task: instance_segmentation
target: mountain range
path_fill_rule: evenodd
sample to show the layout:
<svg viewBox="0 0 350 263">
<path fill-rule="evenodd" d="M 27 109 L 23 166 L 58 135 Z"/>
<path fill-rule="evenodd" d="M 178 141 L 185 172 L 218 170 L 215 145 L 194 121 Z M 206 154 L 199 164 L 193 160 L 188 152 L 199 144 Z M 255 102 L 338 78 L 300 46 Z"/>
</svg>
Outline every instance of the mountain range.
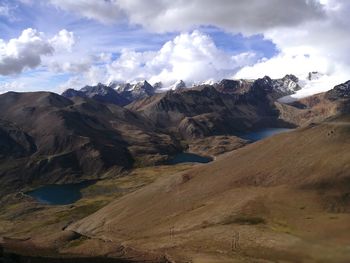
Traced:
<svg viewBox="0 0 350 263">
<path fill-rule="evenodd" d="M 177 153 L 185 151 L 201 138 L 226 135 L 235 137 L 245 132 L 268 127 L 286 127 L 291 128 L 315 121 L 320 121 L 346 108 L 341 102 L 348 94 L 348 83 L 337 86 L 331 91 L 289 104 L 278 103 L 279 98 L 291 94 L 300 89 L 297 77 L 288 74 L 284 78 L 275 80 L 267 77 L 253 81 L 225 79 L 212 85 L 201 85 L 190 88 L 182 88 L 159 93 L 146 81 L 135 84 L 87 86 L 78 91 L 69 89 L 61 95 L 45 92 L 21 93 L 10 92 L 0 96 L 0 130 L 3 135 L 1 141 L 0 181 L 3 185 L 15 188 L 26 185 L 43 183 L 72 182 L 103 177 L 114 171 L 121 171 L 135 167 L 164 163 Z"/>
<path fill-rule="evenodd" d="M 113 83 L 109 85 L 88 86 L 78 91 L 68 90 L 61 95 L 47 92 L 18 93 L 10 92 L 0 96 L 0 202 L 9 211 L 6 220 L 24 216 L 23 222 L 32 222 L 31 215 L 47 215 L 54 210 L 54 217 L 44 224 L 13 235 L 22 237 L 20 243 L 26 248 L 33 246 L 62 252 L 88 256 L 92 254 L 137 262 L 230 262 L 234 259 L 238 262 L 347 262 L 349 258 L 349 213 L 350 209 L 348 164 L 350 115 L 350 80 L 328 91 L 288 103 L 281 103 L 280 98 L 293 94 L 301 88 L 295 75 L 287 75 L 281 79 L 272 79 L 268 76 L 255 80 L 229 80 L 160 92 L 161 84 L 154 87 L 145 81 L 134 85 Z M 99 180 L 107 196 L 92 186 L 82 205 L 77 204 L 59 207 L 40 206 L 21 192 L 46 184 L 76 183 L 88 180 Z M 188 151 L 196 152 L 215 160 L 207 165 L 165 166 L 175 155 Z M 295 130 L 252 143 L 239 137 L 244 133 L 270 127 L 291 128 Z M 114 180 L 122 180 L 122 187 L 129 186 L 129 192 L 114 194 L 120 186 L 105 187 Z M 134 174 L 140 170 L 144 172 L 142 180 Z M 156 176 L 163 168 L 171 172 Z M 103 207 L 94 205 L 104 198 Z M 49 231 L 42 236 L 42 226 Z"/>
<path fill-rule="evenodd" d="M 133 84 L 129 83 L 113 82 L 107 85 L 100 83 L 95 86 L 86 86 L 79 90 L 69 89 L 63 92 L 62 96 L 69 98 L 76 97 L 91 98 L 103 102 L 112 103 L 120 106 L 124 106 L 134 101 L 153 96 L 157 93 L 163 93 L 169 90 L 175 90 L 187 88 L 186 84 L 183 80 L 179 80 L 168 88 L 164 88 L 162 82 L 157 82 L 153 86 L 145 80 Z M 281 97 L 293 94 L 301 88 L 298 83 L 298 78 L 293 75 L 287 75 L 281 79 L 275 79 L 273 80 L 266 76 L 264 80 L 268 81 L 267 85 L 273 89 L 276 96 Z M 241 90 L 249 89 L 255 82 L 251 80 L 233 80 L 225 79 L 217 83 L 207 84 L 198 84 L 191 87 L 206 86 L 212 86 L 222 92 L 229 93 L 237 93 Z"/>
</svg>

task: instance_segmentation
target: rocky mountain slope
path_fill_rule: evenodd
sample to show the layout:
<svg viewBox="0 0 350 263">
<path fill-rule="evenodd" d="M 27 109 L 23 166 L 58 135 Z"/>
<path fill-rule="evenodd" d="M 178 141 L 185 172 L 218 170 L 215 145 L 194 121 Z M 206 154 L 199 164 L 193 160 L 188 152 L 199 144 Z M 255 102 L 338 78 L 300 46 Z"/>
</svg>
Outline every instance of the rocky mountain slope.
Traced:
<svg viewBox="0 0 350 263">
<path fill-rule="evenodd" d="M 168 154 L 175 153 L 181 149 L 178 142 L 171 136 L 163 133 L 144 118 L 128 110 L 112 104 L 102 104 L 94 100 L 77 98 L 76 100 L 71 100 L 59 95 L 47 92 L 21 93 L 10 92 L 0 96 L 0 129 L 1 139 L 0 182 L 4 191 L 7 186 L 14 188 L 35 183 L 51 183 L 77 181 L 83 179 L 99 178 L 112 169 L 116 172 L 144 163 L 143 165 L 156 163 L 167 158 Z"/>
<path fill-rule="evenodd" d="M 134 102 L 126 107 L 131 110 L 136 111 L 154 122 L 157 126 L 170 129 L 177 130 L 186 138 L 191 137 L 203 137 L 211 135 L 236 134 L 251 129 L 255 129 L 259 127 L 277 127 L 281 126 L 290 127 L 290 125 L 279 118 L 278 111 L 273 102 L 277 99 L 291 91 L 287 88 L 292 84 L 286 80 L 291 77 L 287 76 L 282 80 L 273 80 L 267 77 L 252 82 L 228 80 L 224 80 L 216 85 L 205 85 L 199 86 L 189 89 L 181 89 L 160 94 Z"/>
<path fill-rule="evenodd" d="M 114 89 L 115 89 L 118 94 L 125 98 L 130 102 L 154 95 L 155 93 L 156 88 L 155 88 L 146 81 L 142 81 L 144 82 L 139 82 L 135 84 L 126 83 L 120 84 L 111 84 L 108 86 Z"/>
<path fill-rule="evenodd" d="M 33 138 L 12 123 L 7 121 L 0 120 L 0 159 L 4 159 L 9 157 L 14 158 L 18 158 L 28 156 L 36 151 L 36 146 L 34 142 Z"/>
<path fill-rule="evenodd" d="M 86 86 L 84 87 L 80 90 L 69 89 L 62 93 L 62 96 L 69 98 L 79 97 L 84 98 L 90 98 L 100 102 L 116 104 L 116 105 L 123 106 L 131 102 L 129 99 L 121 95 L 112 88 L 108 86 L 106 86 L 102 84 L 98 84 L 97 86 Z"/>
<path fill-rule="evenodd" d="M 145 81 L 134 84 L 126 83 L 110 83 L 109 85 L 105 85 L 100 83 L 95 86 L 86 86 L 79 90 L 68 89 L 62 93 L 62 96 L 69 98 L 79 97 L 84 98 L 88 98 L 96 100 L 100 102 L 109 103 L 115 104 L 120 106 L 124 106 L 130 103 L 130 102 L 154 95 L 156 90 L 155 88 L 146 81 Z"/>
<path fill-rule="evenodd" d="M 340 99 L 349 98 L 350 96 L 350 81 L 348 81 L 346 82 L 336 86 L 331 90 L 326 93 L 327 98 L 331 100 L 336 100 Z"/>
</svg>

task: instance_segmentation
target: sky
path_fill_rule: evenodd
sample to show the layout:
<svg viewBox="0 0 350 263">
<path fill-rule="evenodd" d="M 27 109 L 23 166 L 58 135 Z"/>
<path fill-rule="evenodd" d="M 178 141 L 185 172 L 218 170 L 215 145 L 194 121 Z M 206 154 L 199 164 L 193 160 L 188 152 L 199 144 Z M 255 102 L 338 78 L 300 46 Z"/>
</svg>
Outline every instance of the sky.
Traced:
<svg viewBox="0 0 350 263">
<path fill-rule="evenodd" d="M 60 93 L 69 88 L 78 88 L 99 83 L 148 81 L 152 84 L 161 81 L 166 88 L 179 80 L 183 80 L 189 85 L 220 80 L 224 78 L 243 78 L 254 79 L 268 75 L 273 78 L 280 78 L 287 74 L 294 74 L 299 78 L 305 87 L 300 95 L 304 96 L 327 90 L 338 84 L 349 80 L 350 56 L 348 49 L 350 45 L 350 1 L 342 0 L 146 0 L 0 0 L 0 93 L 8 91 L 28 91 L 45 90 Z M 318 72 L 318 77 L 311 81 L 305 80 L 309 72 Z"/>
</svg>

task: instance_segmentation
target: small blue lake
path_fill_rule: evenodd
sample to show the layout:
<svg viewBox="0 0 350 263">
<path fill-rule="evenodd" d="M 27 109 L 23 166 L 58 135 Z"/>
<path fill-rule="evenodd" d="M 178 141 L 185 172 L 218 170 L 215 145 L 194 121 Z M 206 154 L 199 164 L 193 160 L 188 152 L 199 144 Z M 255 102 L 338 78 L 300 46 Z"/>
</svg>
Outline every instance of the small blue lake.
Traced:
<svg viewBox="0 0 350 263">
<path fill-rule="evenodd" d="M 236 135 L 244 139 L 254 142 L 258 141 L 276 134 L 292 131 L 294 129 L 284 128 L 267 128 L 263 129 L 246 133 L 238 134 Z M 185 152 L 175 155 L 172 159 L 168 161 L 168 164 L 172 165 L 182 163 L 208 163 L 214 160 L 210 157 L 206 157 L 191 153 L 183 153 Z"/>
<path fill-rule="evenodd" d="M 81 190 L 94 183 L 90 181 L 89 182 L 85 182 L 73 184 L 67 184 L 57 185 L 59 184 L 51 185 L 47 185 L 43 186 L 31 191 L 27 192 L 26 194 L 31 196 L 41 203 L 53 205 L 64 205 L 71 204 L 77 201 L 82 198 Z"/>
<path fill-rule="evenodd" d="M 77 201 L 82 198 L 81 190 L 85 188 L 94 183 L 94 181 L 87 181 L 80 183 L 73 184 L 51 185 L 46 185 L 33 190 L 26 193 L 34 198 L 41 203 L 53 205 L 64 205 L 71 204 Z M 183 163 L 210 163 L 213 159 L 209 157 L 206 157 L 191 153 L 180 153 L 175 155 L 172 159 L 168 161 L 168 164 L 173 165 Z M 279 133 L 291 131 L 293 129 L 281 128 L 270 128 L 257 131 L 241 134 L 237 136 L 254 142 L 268 137 Z"/>
<path fill-rule="evenodd" d="M 248 133 L 238 134 L 238 136 L 244 139 L 249 140 L 254 142 L 271 136 L 277 134 L 285 132 L 291 131 L 294 129 L 284 128 L 265 128 L 267 129 L 263 129 L 256 131 L 250 132 Z"/>
<path fill-rule="evenodd" d="M 209 157 L 204 157 L 196 154 L 190 153 L 180 153 L 176 155 L 175 155 L 173 159 L 169 160 L 168 164 L 175 165 L 173 164 L 186 163 L 208 163 L 212 161 L 213 159 Z"/>
</svg>

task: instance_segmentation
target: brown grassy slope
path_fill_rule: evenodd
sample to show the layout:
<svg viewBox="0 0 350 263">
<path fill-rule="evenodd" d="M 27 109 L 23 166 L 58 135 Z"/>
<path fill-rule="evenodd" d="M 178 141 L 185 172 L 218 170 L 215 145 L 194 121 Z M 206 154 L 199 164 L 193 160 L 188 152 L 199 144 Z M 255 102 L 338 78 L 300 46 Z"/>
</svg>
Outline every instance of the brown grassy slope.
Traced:
<svg viewBox="0 0 350 263">
<path fill-rule="evenodd" d="M 150 257 L 149 253 L 143 253 L 139 254 L 131 249 L 122 249 L 119 244 L 105 242 L 101 240 L 87 238 L 68 231 L 62 231 L 66 226 L 91 214 L 112 201 L 149 184 L 158 178 L 167 176 L 171 174 L 190 169 L 195 164 L 181 164 L 179 165 L 167 165 L 134 169 L 124 176 L 101 180 L 90 186 L 82 190 L 82 198 L 73 204 L 67 205 L 46 205 L 37 202 L 30 197 L 22 194 L 12 194 L 0 199 L 0 251 L 2 246 L 8 251 L 22 255 L 38 256 L 45 257 L 67 257 L 71 259 L 63 262 L 77 262 L 73 259 L 81 257 L 89 257 L 88 262 L 101 262 L 93 259 L 97 256 L 104 257 L 108 256 L 104 262 L 121 262 L 110 257 L 127 259 L 133 262 L 157 262 L 152 255 L 153 260 L 145 261 Z M 49 258 L 45 261 L 44 259 L 37 262 L 52 262 Z"/>
<path fill-rule="evenodd" d="M 69 228 L 86 235 L 119 242 L 145 250 L 155 250 L 169 253 L 175 258 L 183 258 L 201 262 L 211 256 L 229 259 L 248 258 L 262 259 L 270 261 L 301 262 L 348 262 L 350 258 L 348 229 L 350 229 L 350 200 L 349 196 L 350 176 L 349 172 L 350 162 L 350 116 L 335 119 L 317 126 L 312 126 L 288 133 L 278 135 L 242 148 L 210 164 L 197 167 L 188 172 L 164 178 L 140 190 L 125 196 L 72 226 Z"/>
<path fill-rule="evenodd" d="M 235 136 L 223 135 L 225 136 L 211 136 L 204 138 L 194 139 L 190 141 L 188 147 L 188 151 L 202 156 L 208 156 L 215 157 L 227 152 L 229 152 L 240 148 L 248 144 L 248 141 Z"/>
<path fill-rule="evenodd" d="M 348 104 L 346 100 L 341 99 L 335 100 L 331 100 L 327 97 L 327 93 L 320 93 L 294 102 L 289 105 L 287 104 L 275 103 L 280 113 L 280 118 L 287 122 L 292 123 L 298 126 L 303 126 L 307 125 L 311 123 L 317 123 L 322 121 L 330 117 L 333 117 L 340 113 L 344 112 L 344 110 Z"/>
</svg>

